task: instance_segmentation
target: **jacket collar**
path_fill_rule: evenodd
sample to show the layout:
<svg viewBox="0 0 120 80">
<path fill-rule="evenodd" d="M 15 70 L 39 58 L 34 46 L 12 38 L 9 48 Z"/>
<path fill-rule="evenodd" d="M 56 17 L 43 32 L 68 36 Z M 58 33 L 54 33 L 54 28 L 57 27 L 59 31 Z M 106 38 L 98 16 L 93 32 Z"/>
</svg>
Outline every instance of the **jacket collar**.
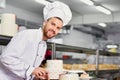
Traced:
<svg viewBox="0 0 120 80">
<path fill-rule="evenodd" d="M 37 34 L 37 38 L 38 42 L 42 41 L 43 37 L 43 30 L 40 28 L 39 27 Z"/>
</svg>

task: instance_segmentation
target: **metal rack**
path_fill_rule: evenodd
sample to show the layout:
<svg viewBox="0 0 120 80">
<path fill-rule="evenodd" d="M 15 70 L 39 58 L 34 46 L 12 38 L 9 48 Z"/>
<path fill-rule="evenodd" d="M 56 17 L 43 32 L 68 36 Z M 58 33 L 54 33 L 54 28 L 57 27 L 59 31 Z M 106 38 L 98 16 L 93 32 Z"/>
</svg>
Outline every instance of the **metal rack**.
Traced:
<svg viewBox="0 0 120 80">
<path fill-rule="evenodd" d="M 120 75 L 120 69 L 114 70 L 99 70 L 99 65 L 98 67 L 99 63 L 99 55 L 110 56 L 120 56 L 120 54 L 119 53 L 115 53 L 115 54 L 111 52 L 99 50 L 100 49 L 91 49 L 79 47 L 67 45 L 61 44 L 52 43 L 48 42 L 48 49 L 51 49 L 52 51 L 52 59 L 55 59 L 56 57 L 56 51 L 70 52 L 74 52 L 81 53 L 86 54 L 84 53 L 89 54 L 96 55 L 96 70 L 90 71 L 86 71 L 89 72 L 95 72 L 96 76 L 100 75 L 99 74 L 104 72 L 105 73 L 110 73 L 114 74 L 115 73 L 119 73 Z"/>
<path fill-rule="evenodd" d="M 52 51 L 53 56 L 52 59 L 56 58 L 55 54 L 57 50 L 58 51 L 71 52 L 81 53 L 86 54 L 84 53 L 88 54 L 97 55 L 95 54 L 99 55 L 110 56 L 120 56 L 120 54 L 119 53 L 115 53 L 115 54 L 111 52 L 99 50 L 100 49 L 92 49 L 80 47 L 73 46 L 61 44 L 54 43 L 48 42 L 47 41 L 48 49 L 51 49 Z"/>
</svg>

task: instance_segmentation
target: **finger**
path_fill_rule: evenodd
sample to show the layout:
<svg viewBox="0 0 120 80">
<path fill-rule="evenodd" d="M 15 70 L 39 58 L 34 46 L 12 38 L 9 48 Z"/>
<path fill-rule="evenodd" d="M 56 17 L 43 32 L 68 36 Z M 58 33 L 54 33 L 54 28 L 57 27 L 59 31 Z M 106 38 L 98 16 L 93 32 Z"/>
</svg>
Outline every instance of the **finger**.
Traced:
<svg viewBox="0 0 120 80">
<path fill-rule="evenodd" d="M 39 79 L 45 79 L 45 77 L 41 76 L 39 76 Z"/>
<path fill-rule="evenodd" d="M 41 76 L 43 76 L 42 72 L 39 72 L 35 75 L 39 78 Z"/>
<path fill-rule="evenodd" d="M 41 70 L 40 72 L 39 70 L 39 74 L 42 75 L 46 75 L 46 72 Z"/>
<path fill-rule="evenodd" d="M 50 74 L 45 75 L 47 76 L 47 80 L 50 80 L 49 75 Z"/>
<path fill-rule="evenodd" d="M 37 74 L 35 74 L 35 78 L 39 78 L 39 75 Z"/>
<path fill-rule="evenodd" d="M 40 72 L 38 72 L 39 77 L 40 76 L 42 76 L 44 75 Z"/>
<path fill-rule="evenodd" d="M 45 69 L 40 67 L 40 70 L 46 72 L 44 73 L 48 73 L 49 72 Z"/>
<path fill-rule="evenodd" d="M 40 72 L 37 72 L 35 75 L 36 78 L 40 78 L 38 77 L 42 76 L 44 75 Z"/>
</svg>

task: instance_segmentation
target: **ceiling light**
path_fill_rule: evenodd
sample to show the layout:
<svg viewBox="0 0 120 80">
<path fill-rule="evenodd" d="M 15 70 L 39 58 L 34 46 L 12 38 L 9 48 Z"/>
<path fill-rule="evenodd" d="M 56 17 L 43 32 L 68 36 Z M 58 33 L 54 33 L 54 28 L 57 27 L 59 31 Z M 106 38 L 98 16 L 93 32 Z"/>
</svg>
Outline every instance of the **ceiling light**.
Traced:
<svg viewBox="0 0 120 80">
<path fill-rule="evenodd" d="M 108 26 L 104 23 L 99 23 L 97 24 L 103 27 L 104 27 Z"/>
<path fill-rule="evenodd" d="M 109 44 L 105 46 L 108 48 L 118 48 L 118 45 L 114 44 Z"/>
<path fill-rule="evenodd" d="M 102 12 L 106 14 L 111 14 L 111 11 L 107 9 L 102 6 L 96 6 L 96 10 L 97 9 Z"/>
<path fill-rule="evenodd" d="M 51 3 L 45 0 L 34 0 L 37 2 L 41 4 L 46 5 L 49 3 Z"/>
<path fill-rule="evenodd" d="M 90 0 L 80 0 L 83 2 L 88 5 L 94 5 L 94 3 Z"/>
</svg>

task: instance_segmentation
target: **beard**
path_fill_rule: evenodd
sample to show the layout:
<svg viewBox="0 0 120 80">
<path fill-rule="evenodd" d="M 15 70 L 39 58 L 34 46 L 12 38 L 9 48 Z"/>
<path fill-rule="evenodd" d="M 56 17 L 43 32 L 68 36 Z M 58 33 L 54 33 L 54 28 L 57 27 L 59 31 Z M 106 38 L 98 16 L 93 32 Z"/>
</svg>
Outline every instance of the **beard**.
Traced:
<svg viewBox="0 0 120 80">
<path fill-rule="evenodd" d="M 48 38 L 46 39 L 50 39 L 56 36 L 54 34 L 56 33 L 51 29 L 47 30 L 45 30 L 43 36 L 44 34 L 44 37 Z"/>
</svg>

